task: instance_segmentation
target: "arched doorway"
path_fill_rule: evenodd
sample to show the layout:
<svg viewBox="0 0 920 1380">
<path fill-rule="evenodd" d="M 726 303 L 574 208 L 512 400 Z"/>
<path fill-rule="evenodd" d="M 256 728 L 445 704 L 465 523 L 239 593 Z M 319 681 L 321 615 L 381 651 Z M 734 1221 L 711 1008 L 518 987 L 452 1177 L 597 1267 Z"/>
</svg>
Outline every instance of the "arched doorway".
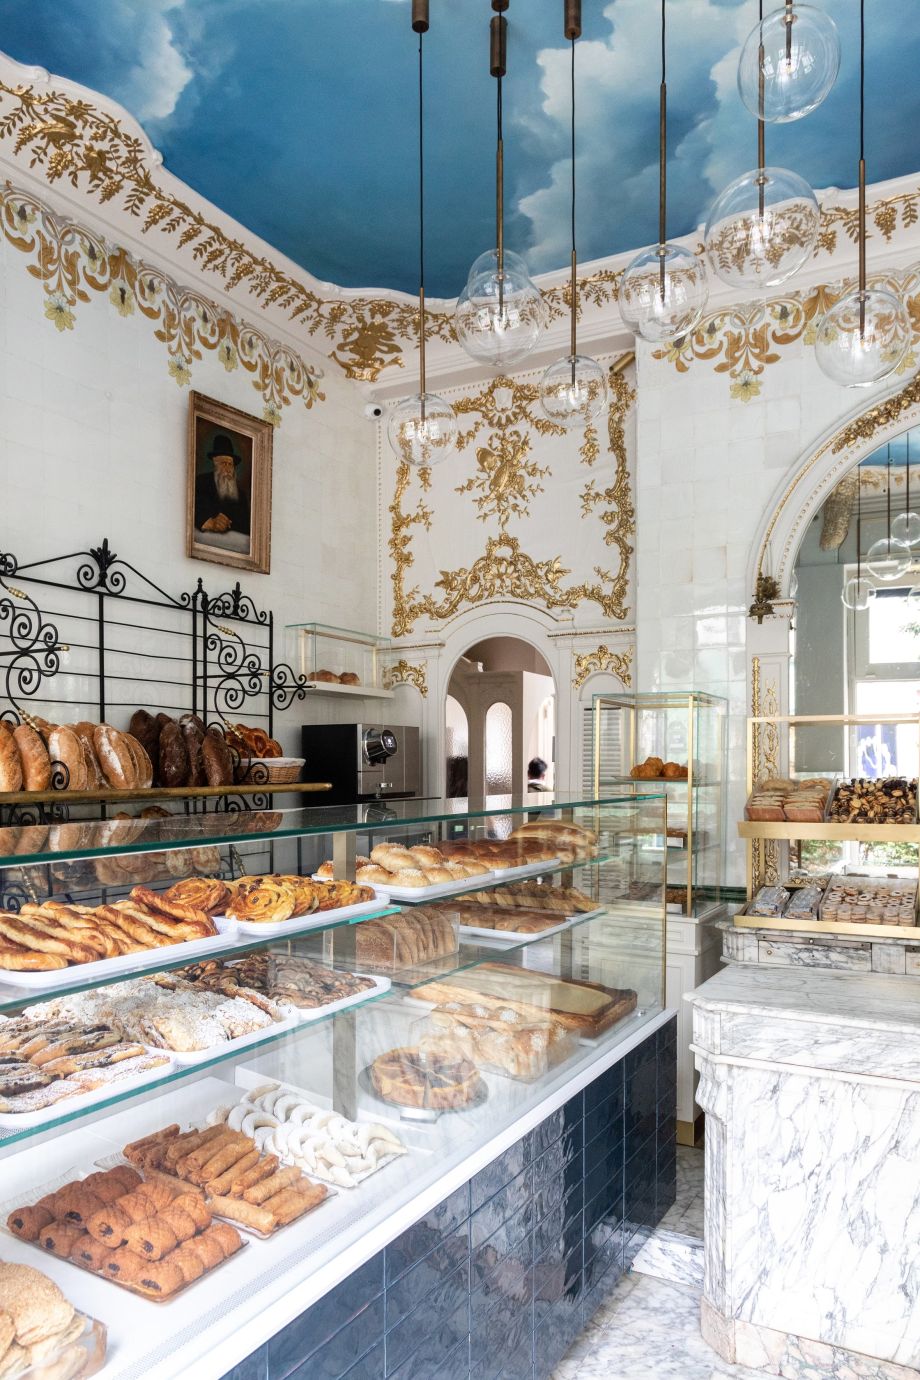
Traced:
<svg viewBox="0 0 920 1380">
<path fill-rule="evenodd" d="M 455 663 L 448 683 L 445 707 L 446 785 L 448 794 L 468 794 L 472 797 L 494 794 L 521 793 L 529 788 L 553 790 L 555 767 L 555 682 L 545 658 L 531 643 L 513 636 L 494 636 L 473 644 Z M 458 748 L 466 731 L 465 760 Z"/>
</svg>

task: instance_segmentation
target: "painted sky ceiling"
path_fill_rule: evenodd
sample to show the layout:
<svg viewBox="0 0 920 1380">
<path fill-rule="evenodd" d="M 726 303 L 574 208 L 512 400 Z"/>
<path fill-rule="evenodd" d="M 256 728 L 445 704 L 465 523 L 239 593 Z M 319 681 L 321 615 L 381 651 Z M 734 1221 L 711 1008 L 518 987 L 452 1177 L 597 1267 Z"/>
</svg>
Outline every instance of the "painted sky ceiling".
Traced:
<svg viewBox="0 0 920 1380">
<path fill-rule="evenodd" d="M 407 0 L 0 0 L 0 47 L 15 58 L 83 83 L 119 101 L 140 120 L 173 173 L 319 278 L 346 285 L 416 290 L 416 53 Z M 584 0 L 584 36 L 579 46 L 579 253 L 583 261 L 640 246 L 657 237 L 658 7 L 650 0 Z M 432 0 L 432 28 L 426 39 L 428 288 L 430 295 L 456 296 L 477 253 L 494 245 L 494 83 L 487 73 L 489 0 Z M 669 0 L 669 234 L 687 234 L 704 219 L 713 194 L 756 161 L 756 129 L 734 85 L 738 48 L 756 17 L 756 0 Z M 562 0 L 511 0 L 508 79 L 505 84 L 507 239 L 536 273 L 566 266 L 568 258 L 568 50 L 562 35 Z M 878 181 L 920 169 L 920 23 L 917 0 L 867 0 L 867 148 L 870 180 Z M 767 128 L 767 162 L 794 168 L 817 188 L 855 185 L 858 0 L 811 0 L 834 15 L 841 31 L 844 58 L 836 87 L 819 111 L 793 125 Z"/>
</svg>

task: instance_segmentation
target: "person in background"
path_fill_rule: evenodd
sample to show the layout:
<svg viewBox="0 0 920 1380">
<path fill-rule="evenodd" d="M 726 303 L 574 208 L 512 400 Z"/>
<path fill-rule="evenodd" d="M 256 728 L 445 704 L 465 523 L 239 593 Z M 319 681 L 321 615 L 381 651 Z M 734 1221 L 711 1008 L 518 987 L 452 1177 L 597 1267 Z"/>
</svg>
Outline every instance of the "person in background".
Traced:
<svg viewBox="0 0 920 1380">
<path fill-rule="evenodd" d="M 548 765 L 546 761 L 539 757 L 534 757 L 528 764 L 528 791 L 543 792 L 550 790 L 545 781 Z"/>
</svg>

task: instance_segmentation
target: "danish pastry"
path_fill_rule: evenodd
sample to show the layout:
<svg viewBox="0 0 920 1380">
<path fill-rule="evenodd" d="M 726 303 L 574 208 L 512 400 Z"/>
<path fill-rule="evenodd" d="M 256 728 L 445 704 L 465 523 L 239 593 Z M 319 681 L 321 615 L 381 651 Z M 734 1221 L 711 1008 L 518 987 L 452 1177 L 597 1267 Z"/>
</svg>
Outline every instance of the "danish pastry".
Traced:
<svg viewBox="0 0 920 1380">
<path fill-rule="evenodd" d="M 175 903 L 212 916 L 222 913 L 230 897 L 230 890 L 220 879 L 201 877 L 184 880 L 176 883 L 162 894 L 161 900 Z"/>
</svg>

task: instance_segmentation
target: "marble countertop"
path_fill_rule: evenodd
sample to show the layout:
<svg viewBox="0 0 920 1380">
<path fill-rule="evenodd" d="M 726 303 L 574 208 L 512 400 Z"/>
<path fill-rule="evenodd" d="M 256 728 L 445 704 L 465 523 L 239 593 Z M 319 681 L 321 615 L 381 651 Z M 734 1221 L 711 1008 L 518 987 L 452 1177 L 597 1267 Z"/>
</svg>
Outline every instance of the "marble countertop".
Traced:
<svg viewBox="0 0 920 1380">
<path fill-rule="evenodd" d="M 733 1015 L 746 1014 L 789 1018 L 826 1025 L 830 1024 L 917 1035 L 920 1030 L 920 980 L 914 977 L 867 974 L 808 968 L 773 968 L 751 965 L 731 965 L 685 997 L 699 1010 Z"/>
</svg>

